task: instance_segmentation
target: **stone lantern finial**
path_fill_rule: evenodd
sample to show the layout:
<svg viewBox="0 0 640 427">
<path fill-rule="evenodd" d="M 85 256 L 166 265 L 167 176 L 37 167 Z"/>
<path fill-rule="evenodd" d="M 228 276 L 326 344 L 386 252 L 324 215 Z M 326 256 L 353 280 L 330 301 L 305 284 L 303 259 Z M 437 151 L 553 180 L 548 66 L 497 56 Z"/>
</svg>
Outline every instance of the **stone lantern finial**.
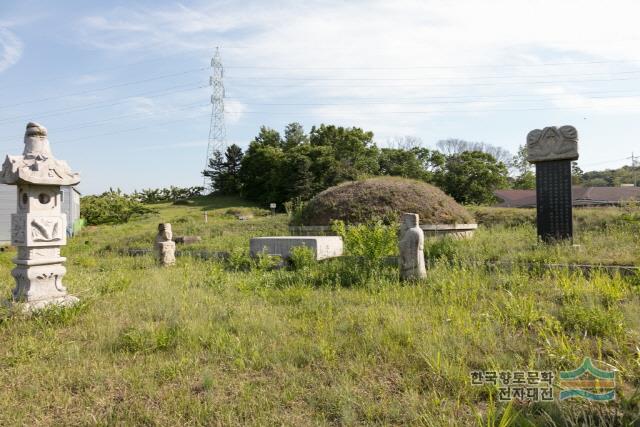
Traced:
<svg viewBox="0 0 640 427">
<path fill-rule="evenodd" d="M 73 172 L 65 161 L 55 159 L 51 151 L 46 128 L 39 124 L 31 122 L 27 125 L 24 140 L 23 156 L 7 156 L 0 173 L 0 182 L 11 185 L 22 183 L 49 185 L 75 185 L 79 183 L 80 177 L 78 173 Z"/>
<path fill-rule="evenodd" d="M 23 157 L 27 159 L 31 159 L 46 160 L 53 157 L 47 137 L 47 129 L 43 126 L 34 122 L 29 122 L 27 125 L 24 140 L 25 145 L 23 153 Z"/>
</svg>

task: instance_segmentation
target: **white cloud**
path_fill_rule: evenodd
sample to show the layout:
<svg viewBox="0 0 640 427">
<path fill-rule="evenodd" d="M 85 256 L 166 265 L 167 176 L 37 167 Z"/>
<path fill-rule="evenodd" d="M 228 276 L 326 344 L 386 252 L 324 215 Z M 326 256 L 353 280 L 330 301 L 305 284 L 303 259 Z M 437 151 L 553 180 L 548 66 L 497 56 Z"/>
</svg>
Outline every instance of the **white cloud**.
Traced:
<svg viewBox="0 0 640 427">
<path fill-rule="evenodd" d="M 636 100 L 593 99 L 580 93 L 597 84 L 578 80 L 607 79 L 626 71 L 640 71 L 640 55 L 638 50 L 640 5 L 638 1 L 564 0 L 497 0 L 480 2 L 476 0 L 412 0 L 312 1 L 302 2 L 290 0 L 267 2 L 255 0 L 242 3 L 227 1 L 198 6 L 175 5 L 163 8 L 145 9 L 118 8 L 107 14 L 85 18 L 80 24 L 83 42 L 95 47 L 122 51 L 143 50 L 192 52 L 196 55 L 210 55 L 214 46 L 222 46 L 223 61 L 228 65 L 226 85 L 235 100 L 227 100 L 228 111 L 278 110 L 268 107 L 253 106 L 252 102 L 285 102 L 295 99 L 340 104 L 320 107 L 289 107 L 288 111 L 313 116 L 318 120 L 348 118 L 352 124 L 370 128 L 383 137 L 407 133 L 452 110 L 478 114 L 495 109 L 508 109 L 510 104 L 480 97 L 519 94 L 513 109 L 542 104 L 560 108 L 594 108 L 611 113 L 629 111 Z M 420 98 L 423 106 L 348 106 L 345 101 L 373 99 L 391 104 L 402 98 Z M 430 114 L 395 115 L 388 112 L 407 108 L 424 110 Z M 442 105 L 447 97 L 466 97 L 461 103 Z M 228 114 L 229 123 L 236 122 L 246 114 Z M 233 68 L 234 64 L 273 68 Z M 567 62 L 575 65 L 540 66 L 544 64 Z M 592 68 L 578 63 L 594 63 Z M 264 80 L 276 76 L 281 80 Z"/>
<path fill-rule="evenodd" d="M 17 63 L 22 55 L 23 49 L 23 44 L 19 38 L 12 32 L 0 24 L 0 72 L 1 72 Z"/>
<path fill-rule="evenodd" d="M 225 122 L 232 125 L 239 122 L 244 116 L 247 110 L 247 106 L 243 103 L 237 100 L 228 99 L 224 101 L 226 114 L 225 117 Z"/>
</svg>

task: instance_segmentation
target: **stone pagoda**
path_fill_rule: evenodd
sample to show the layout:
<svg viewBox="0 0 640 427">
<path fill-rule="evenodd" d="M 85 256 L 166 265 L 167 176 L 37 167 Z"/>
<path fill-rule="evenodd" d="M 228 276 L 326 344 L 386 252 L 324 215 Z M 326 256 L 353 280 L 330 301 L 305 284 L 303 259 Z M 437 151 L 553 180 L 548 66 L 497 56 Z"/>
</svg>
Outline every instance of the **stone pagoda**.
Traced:
<svg viewBox="0 0 640 427">
<path fill-rule="evenodd" d="M 13 260 L 16 266 L 11 272 L 16 281 L 13 297 L 14 302 L 22 304 L 25 311 L 33 311 L 52 305 L 71 305 L 79 300 L 68 293 L 61 281 L 67 271 L 62 263 L 67 259 L 60 256 L 60 247 L 66 244 L 67 217 L 61 212 L 61 186 L 76 185 L 80 180 L 79 174 L 72 172 L 66 162 L 54 158 L 49 145 L 46 128 L 36 123 L 28 123 L 24 139 L 24 150 L 22 156 L 7 156 L 0 172 L 0 182 L 17 186 L 17 213 L 12 215 L 12 228 L 11 232 L 12 244 L 18 248 L 17 257 Z"/>
</svg>

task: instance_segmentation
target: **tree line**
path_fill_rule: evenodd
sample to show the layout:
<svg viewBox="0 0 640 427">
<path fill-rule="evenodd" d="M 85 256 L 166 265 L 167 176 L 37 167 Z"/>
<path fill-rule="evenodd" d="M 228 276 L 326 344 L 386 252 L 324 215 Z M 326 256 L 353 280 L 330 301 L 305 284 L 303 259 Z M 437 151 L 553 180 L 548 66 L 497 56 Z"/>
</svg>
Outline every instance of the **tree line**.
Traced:
<svg viewBox="0 0 640 427">
<path fill-rule="evenodd" d="M 420 180 L 436 185 L 459 202 L 466 204 L 485 204 L 495 202 L 493 190 L 505 188 L 535 188 L 535 177 L 526 159 L 526 149 L 523 145 L 514 157 L 505 149 L 484 143 L 452 139 L 438 141 L 436 150 L 423 147 L 419 138 L 411 137 L 397 138 L 390 147 L 379 148 L 374 142 L 374 134 L 361 128 L 326 125 L 315 126 L 307 133 L 299 123 L 289 123 L 282 134 L 276 130 L 263 126 L 244 152 L 237 144 L 230 145 L 224 153 L 215 152 L 203 174 L 210 180 L 215 193 L 225 195 L 240 195 L 262 204 L 274 202 L 279 204 L 296 199 L 308 200 L 320 191 L 343 182 L 381 175 L 398 176 Z"/>
</svg>

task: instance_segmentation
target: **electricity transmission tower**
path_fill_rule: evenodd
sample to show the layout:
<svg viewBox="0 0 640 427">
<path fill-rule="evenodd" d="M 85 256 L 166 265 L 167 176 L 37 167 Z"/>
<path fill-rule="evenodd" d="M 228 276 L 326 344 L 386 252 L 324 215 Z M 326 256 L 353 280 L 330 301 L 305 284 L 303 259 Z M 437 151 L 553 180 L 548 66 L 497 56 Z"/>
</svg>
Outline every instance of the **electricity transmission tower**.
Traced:
<svg viewBox="0 0 640 427">
<path fill-rule="evenodd" d="M 217 47 L 211 62 L 212 72 L 210 78 L 210 85 L 212 88 L 211 102 L 212 106 L 207 152 L 205 163 L 205 170 L 208 168 L 209 160 L 212 159 L 217 151 L 223 152 L 226 147 L 226 133 L 224 117 L 224 102 L 225 92 L 223 82 L 224 71 L 221 59 L 219 48 Z M 204 180 L 204 187 L 212 191 L 211 182 L 205 175 Z"/>
</svg>

